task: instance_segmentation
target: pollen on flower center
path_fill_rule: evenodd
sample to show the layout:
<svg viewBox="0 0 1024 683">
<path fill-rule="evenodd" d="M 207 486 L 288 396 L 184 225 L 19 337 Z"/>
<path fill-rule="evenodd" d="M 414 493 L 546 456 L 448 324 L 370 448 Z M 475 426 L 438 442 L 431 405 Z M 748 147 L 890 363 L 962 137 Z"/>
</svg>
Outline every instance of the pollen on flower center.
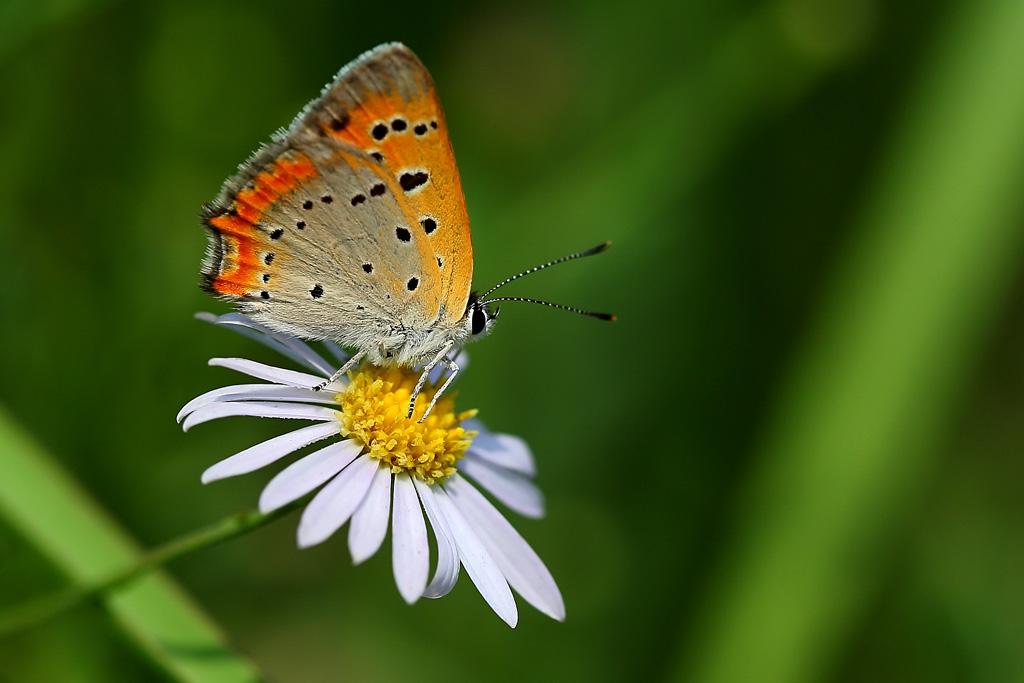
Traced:
<svg viewBox="0 0 1024 683">
<path fill-rule="evenodd" d="M 351 380 L 346 391 L 338 394 L 336 400 L 341 405 L 340 418 L 343 433 L 362 442 L 368 454 L 389 464 L 393 473 L 408 472 L 429 483 L 438 482 L 455 473 L 457 461 L 462 458 L 476 433 L 460 427 L 462 421 L 476 415 L 476 410 L 455 413 L 453 400 L 446 395 L 438 400 L 430 414 L 423 423 L 418 423 L 437 388 L 428 383 L 417 397 L 413 416 L 407 419 L 408 405 L 420 373 L 406 368 L 382 368 L 365 364 Z"/>
</svg>

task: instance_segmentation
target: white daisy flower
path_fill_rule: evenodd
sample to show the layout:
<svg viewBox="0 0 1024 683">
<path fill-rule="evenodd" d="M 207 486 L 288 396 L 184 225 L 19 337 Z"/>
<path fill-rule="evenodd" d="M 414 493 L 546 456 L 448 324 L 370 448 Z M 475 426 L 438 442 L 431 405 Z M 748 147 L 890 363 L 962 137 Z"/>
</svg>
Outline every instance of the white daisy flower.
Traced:
<svg viewBox="0 0 1024 683">
<path fill-rule="evenodd" d="M 536 467 L 527 445 L 515 436 L 492 433 L 474 418 L 475 410 L 455 414 L 453 398 L 443 396 L 423 423 L 417 423 L 439 382 L 439 372 L 419 396 L 412 419 L 404 417 L 418 374 L 412 369 L 365 366 L 318 393 L 309 389 L 330 376 L 348 358 L 335 344 L 324 342 L 338 365 L 330 362 L 302 340 L 272 331 L 236 312 L 216 317 L 205 313 L 197 317 L 232 329 L 273 348 L 313 373 L 299 372 L 238 358 L 213 358 L 208 364 L 230 368 L 265 382 L 221 387 L 191 400 L 177 415 L 185 430 L 216 418 L 240 415 L 305 420 L 313 423 L 246 449 L 213 465 L 201 475 L 204 483 L 255 471 L 310 445 L 328 442 L 282 469 L 263 490 L 258 504 L 262 513 L 273 511 L 319 489 L 304 510 L 298 528 L 298 546 L 304 548 L 324 542 L 349 521 L 348 545 L 355 565 L 367 560 L 381 547 L 391 522 L 393 572 L 399 593 L 410 605 L 420 597 L 439 598 L 452 590 L 462 565 L 487 603 L 508 625 L 515 627 L 519 616 L 510 588 L 540 611 L 562 621 L 566 611 L 558 588 L 543 562 L 497 508 L 477 489 L 478 485 L 511 510 L 538 519 L 545 512 L 542 494 L 532 481 Z M 437 555 L 434 575 L 428 584 L 430 551 L 425 516 L 436 540 Z"/>
</svg>

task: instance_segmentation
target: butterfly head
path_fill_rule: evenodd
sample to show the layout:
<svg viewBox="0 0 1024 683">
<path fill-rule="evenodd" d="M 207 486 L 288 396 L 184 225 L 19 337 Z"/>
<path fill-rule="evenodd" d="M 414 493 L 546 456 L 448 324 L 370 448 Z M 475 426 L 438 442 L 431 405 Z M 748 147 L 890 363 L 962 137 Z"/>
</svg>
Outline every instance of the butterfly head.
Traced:
<svg viewBox="0 0 1024 683">
<path fill-rule="evenodd" d="M 489 333 L 494 325 L 500 311 L 500 307 L 495 307 L 482 300 L 478 293 L 474 292 L 470 296 L 465 315 L 463 319 L 468 333 L 467 338 L 473 340 L 481 338 Z"/>
<path fill-rule="evenodd" d="M 574 307 L 523 297 L 490 297 L 493 292 L 511 282 L 551 266 L 602 252 L 610 246 L 610 242 L 606 242 L 590 249 L 572 254 L 534 267 L 505 279 L 482 294 L 474 292 L 469 297 L 466 312 L 462 320 L 466 339 L 474 339 L 484 336 L 490 332 L 500 311 L 500 307 L 494 307 L 493 304 L 504 301 L 518 301 L 538 304 L 572 312 L 604 320 L 615 320 L 614 315 L 585 311 Z"/>
</svg>

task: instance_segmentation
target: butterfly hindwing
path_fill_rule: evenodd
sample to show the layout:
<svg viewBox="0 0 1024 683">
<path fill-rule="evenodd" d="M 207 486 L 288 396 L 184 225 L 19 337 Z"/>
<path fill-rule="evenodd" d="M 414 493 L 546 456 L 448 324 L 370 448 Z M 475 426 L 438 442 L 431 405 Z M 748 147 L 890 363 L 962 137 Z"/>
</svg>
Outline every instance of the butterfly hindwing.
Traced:
<svg viewBox="0 0 1024 683">
<path fill-rule="evenodd" d="M 371 345 L 395 326 L 414 330 L 455 323 L 465 312 L 472 270 L 472 256 L 468 223 L 458 175 L 430 77 L 416 58 L 403 46 L 393 45 L 375 49 L 352 64 L 299 116 L 289 129 L 248 161 L 237 176 L 229 180 L 203 218 L 211 233 L 211 246 L 202 272 L 208 290 L 238 303 L 240 309 L 278 330 L 315 338 L 331 338 L 356 348 Z M 378 127 L 385 119 L 389 129 L 384 136 Z"/>
</svg>

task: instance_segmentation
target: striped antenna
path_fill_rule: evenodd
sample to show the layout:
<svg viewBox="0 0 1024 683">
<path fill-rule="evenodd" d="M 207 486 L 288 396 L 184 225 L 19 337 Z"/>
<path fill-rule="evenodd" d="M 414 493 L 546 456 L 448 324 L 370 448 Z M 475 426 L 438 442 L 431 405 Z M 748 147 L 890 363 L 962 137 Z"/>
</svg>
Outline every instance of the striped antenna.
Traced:
<svg viewBox="0 0 1024 683">
<path fill-rule="evenodd" d="M 555 265 L 599 253 L 607 249 L 611 244 L 610 240 L 587 250 L 575 253 L 543 264 L 532 268 L 510 277 L 499 283 L 484 293 L 479 299 L 486 299 L 488 295 L 503 286 L 522 277 Z"/>
<path fill-rule="evenodd" d="M 523 297 L 502 297 L 487 299 L 488 295 L 503 286 L 522 277 L 558 264 L 600 253 L 610 246 L 611 242 L 605 242 L 590 249 L 572 254 L 537 266 L 512 276 L 497 284 L 478 298 L 481 305 L 506 301 L 527 302 L 552 307 L 603 320 L 616 321 L 615 315 L 585 311 L 574 307 Z"/>
<path fill-rule="evenodd" d="M 533 303 L 556 308 L 603 320 L 611 321 L 615 321 L 616 317 L 611 314 L 585 311 L 577 308 L 559 304 L 528 298 L 517 297 L 502 297 L 480 302 L 483 304 L 506 301 L 516 301 Z"/>
</svg>

